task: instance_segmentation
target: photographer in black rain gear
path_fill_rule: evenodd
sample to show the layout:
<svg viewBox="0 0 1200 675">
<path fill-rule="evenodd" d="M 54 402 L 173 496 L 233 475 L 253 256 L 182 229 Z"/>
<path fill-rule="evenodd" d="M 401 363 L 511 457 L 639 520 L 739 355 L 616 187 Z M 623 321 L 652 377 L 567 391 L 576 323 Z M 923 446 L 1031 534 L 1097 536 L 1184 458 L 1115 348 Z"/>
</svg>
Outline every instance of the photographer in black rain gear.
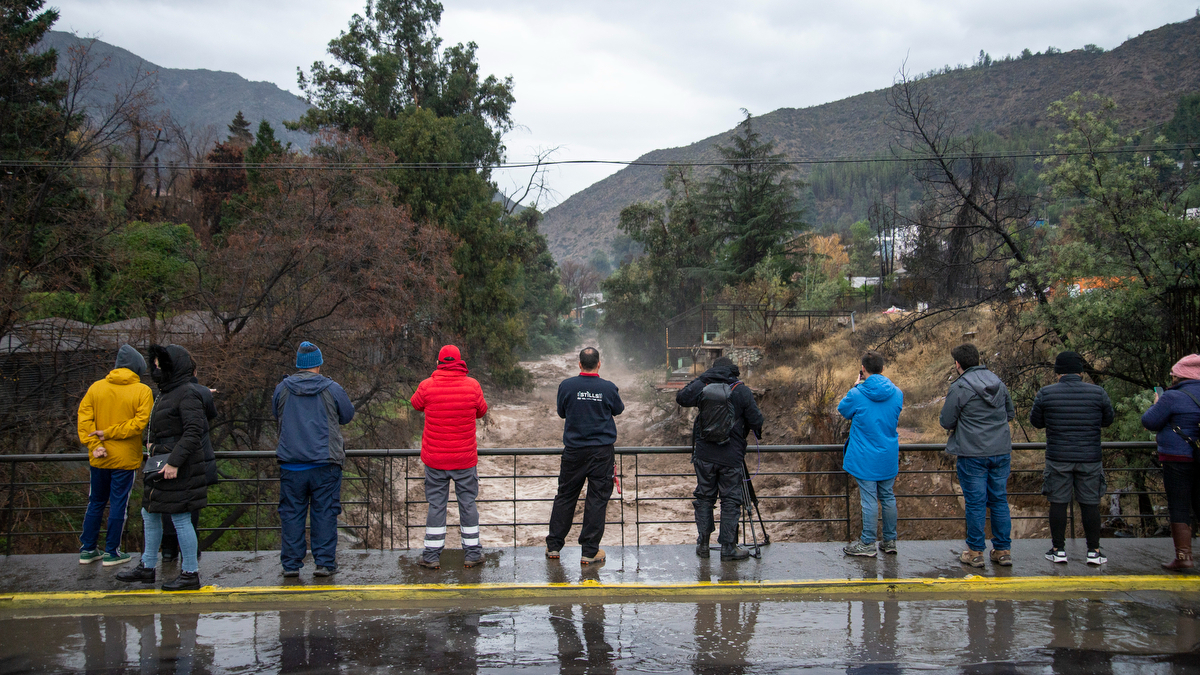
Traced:
<svg viewBox="0 0 1200 675">
<path fill-rule="evenodd" d="M 705 372 L 678 392 L 675 402 L 682 407 L 698 407 L 699 411 L 693 429 L 693 464 L 698 478 L 693 503 L 698 532 L 696 554 L 702 558 L 709 558 L 709 538 L 714 529 L 714 506 L 719 495 L 721 502 L 721 519 L 718 537 L 722 561 L 747 559 L 750 553 L 736 544 L 740 512 L 744 502 L 744 460 L 749 430 L 761 439 L 763 417 L 748 387 L 738 379 L 741 370 L 727 357 L 721 357 Z"/>
</svg>

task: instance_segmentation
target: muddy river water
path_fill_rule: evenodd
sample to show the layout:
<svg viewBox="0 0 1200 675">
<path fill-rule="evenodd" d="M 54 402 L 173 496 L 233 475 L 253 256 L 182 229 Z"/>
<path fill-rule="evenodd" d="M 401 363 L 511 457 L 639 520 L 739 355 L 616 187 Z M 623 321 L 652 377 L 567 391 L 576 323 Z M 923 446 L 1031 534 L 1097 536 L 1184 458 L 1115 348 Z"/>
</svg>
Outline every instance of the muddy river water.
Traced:
<svg viewBox="0 0 1200 675">
<path fill-rule="evenodd" d="M 0 615 L 0 670 L 7 672 L 183 673 L 456 672 L 668 673 L 892 672 L 1033 673 L 1200 673 L 1200 597 L 1142 593 L 1097 600 L 863 601 L 647 602 L 385 609 L 357 609 L 351 606 L 271 611 L 196 613 L 110 613 L 106 615 Z"/>
</svg>

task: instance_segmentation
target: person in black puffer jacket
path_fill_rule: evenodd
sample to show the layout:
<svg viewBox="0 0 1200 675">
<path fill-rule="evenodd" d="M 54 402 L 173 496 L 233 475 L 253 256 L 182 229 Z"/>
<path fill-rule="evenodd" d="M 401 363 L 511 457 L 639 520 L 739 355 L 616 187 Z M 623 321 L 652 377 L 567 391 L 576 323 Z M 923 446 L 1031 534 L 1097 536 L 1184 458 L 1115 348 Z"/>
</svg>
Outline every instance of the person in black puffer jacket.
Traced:
<svg viewBox="0 0 1200 675">
<path fill-rule="evenodd" d="M 1109 397 L 1104 388 L 1083 381 L 1084 362 L 1081 355 L 1073 351 L 1063 351 L 1056 356 L 1054 373 L 1061 375 L 1059 382 L 1042 388 L 1036 396 L 1029 416 L 1032 426 L 1046 429 L 1046 442 L 1043 493 L 1049 500 L 1052 547 L 1044 556 L 1052 562 L 1066 563 L 1065 536 L 1069 504 L 1073 498 L 1079 503 L 1087 542 L 1087 563 L 1097 565 L 1107 562 L 1099 547 L 1101 518 L 1099 508 L 1106 486 L 1102 463 L 1101 428 L 1113 424 L 1115 413 Z"/>
<path fill-rule="evenodd" d="M 158 473 L 144 474 L 142 517 L 144 522 L 145 544 L 141 563 L 134 569 L 117 575 L 118 580 L 153 582 L 162 536 L 162 516 L 168 514 L 175 526 L 182 554 L 181 573 L 175 581 L 162 584 L 163 590 L 187 590 L 199 588 L 196 532 L 191 521 L 191 512 L 206 506 L 210 476 L 215 473 L 215 456 L 211 446 L 205 398 L 192 380 L 195 367 L 190 355 L 183 347 L 151 345 L 149 356 L 153 379 L 158 383 L 159 391 L 148 427 L 148 446 L 152 462 L 156 456 L 167 455 L 166 464 Z"/>
<path fill-rule="evenodd" d="M 764 419 L 749 388 L 739 380 L 740 370 L 729 357 L 719 357 L 711 367 L 677 393 L 675 402 L 682 407 L 701 407 L 693 428 L 693 463 L 697 477 L 693 503 L 698 532 L 696 553 L 703 558 L 709 557 L 709 538 L 715 527 L 714 518 L 715 502 L 719 495 L 721 502 L 721 515 L 718 542 L 722 545 L 721 560 L 744 560 L 751 554 L 735 544 L 743 500 L 744 459 L 750 432 L 761 438 Z M 733 409 L 733 423 L 724 442 L 717 443 L 705 439 L 703 434 L 704 388 L 711 384 L 726 384 L 732 388 L 728 399 Z"/>
</svg>

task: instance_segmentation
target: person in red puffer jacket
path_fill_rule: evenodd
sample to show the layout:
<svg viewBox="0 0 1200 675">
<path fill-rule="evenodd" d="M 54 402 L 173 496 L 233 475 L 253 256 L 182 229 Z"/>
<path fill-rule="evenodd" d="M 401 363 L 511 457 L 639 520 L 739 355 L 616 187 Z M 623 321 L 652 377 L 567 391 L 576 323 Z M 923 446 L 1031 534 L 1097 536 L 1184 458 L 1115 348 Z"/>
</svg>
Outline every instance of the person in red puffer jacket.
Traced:
<svg viewBox="0 0 1200 675">
<path fill-rule="evenodd" d="M 425 423 L 422 437 L 421 458 L 425 466 L 425 490 L 428 507 L 423 553 L 417 564 L 430 569 L 440 568 L 440 555 L 445 545 L 447 504 L 449 495 L 449 483 L 453 480 L 459 508 L 461 541 L 465 551 L 464 566 L 469 568 L 481 564 L 484 560 L 480 541 L 478 513 L 475 502 L 478 495 L 476 421 L 487 413 L 488 407 L 478 381 L 468 375 L 468 369 L 456 345 L 446 345 L 439 350 L 437 366 L 431 377 L 421 382 L 411 400 L 414 410 L 425 413 Z"/>
</svg>

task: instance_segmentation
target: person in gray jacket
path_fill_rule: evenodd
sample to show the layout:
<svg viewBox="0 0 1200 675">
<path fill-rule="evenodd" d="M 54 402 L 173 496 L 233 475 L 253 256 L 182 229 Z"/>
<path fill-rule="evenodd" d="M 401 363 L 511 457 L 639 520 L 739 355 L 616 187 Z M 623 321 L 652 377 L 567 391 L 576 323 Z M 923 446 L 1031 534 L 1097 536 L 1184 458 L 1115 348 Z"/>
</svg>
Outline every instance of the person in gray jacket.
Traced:
<svg viewBox="0 0 1200 675">
<path fill-rule="evenodd" d="M 1046 429 L 1045 471 L 1042 492 L 1050 502 L 1049 517 L 1053 547 L 1044 556 L 1054 563 L 1066 563 L 1068 559 L 1064 548 L 1068 507 L 1073 497 L 1079 503 L 1087 544 L 1087 564 L 1098 565 L 1108 562 L 1099 549 L 1101 519 L 1100 504 L 1106 485 L 1102 464 L 1101 428 L 1113 424 L 1115 413 L 1109 397 L 1104 388 L 1083 381 L 1080 375 L 1084 369 L 1083 357 L 1075 351 L 1063 351 L 1056 356 L 1054 372 L 1061 375 L 1059 382 L 1039 389 L 1030 413 L 1030 422 L 1034 427 Z"/>
<path fill-rule="evenodd" d="M 961 552 L 958 561 L 976 568 L 983 567 L 985 512 L 991 512 L 992 543 L 991 560 L 1000 566 L 1011 566 L 1011 520 L 1007 496 L 1007 482 L 1010 471 L 1011 448 L 1012 444 L 1009 424 L 1016 414 L 1007 387 L 995 374 L 979 363 L 979 351 L 973 344 L 962 344 L 950 351 L 960 376 L 950 385 L 940 416 L 940 425 L 950 432 L 946 447 L 948 453 L 955 456 L 957 473 L 965 504 L 967 550 Z"/>
</svg>

